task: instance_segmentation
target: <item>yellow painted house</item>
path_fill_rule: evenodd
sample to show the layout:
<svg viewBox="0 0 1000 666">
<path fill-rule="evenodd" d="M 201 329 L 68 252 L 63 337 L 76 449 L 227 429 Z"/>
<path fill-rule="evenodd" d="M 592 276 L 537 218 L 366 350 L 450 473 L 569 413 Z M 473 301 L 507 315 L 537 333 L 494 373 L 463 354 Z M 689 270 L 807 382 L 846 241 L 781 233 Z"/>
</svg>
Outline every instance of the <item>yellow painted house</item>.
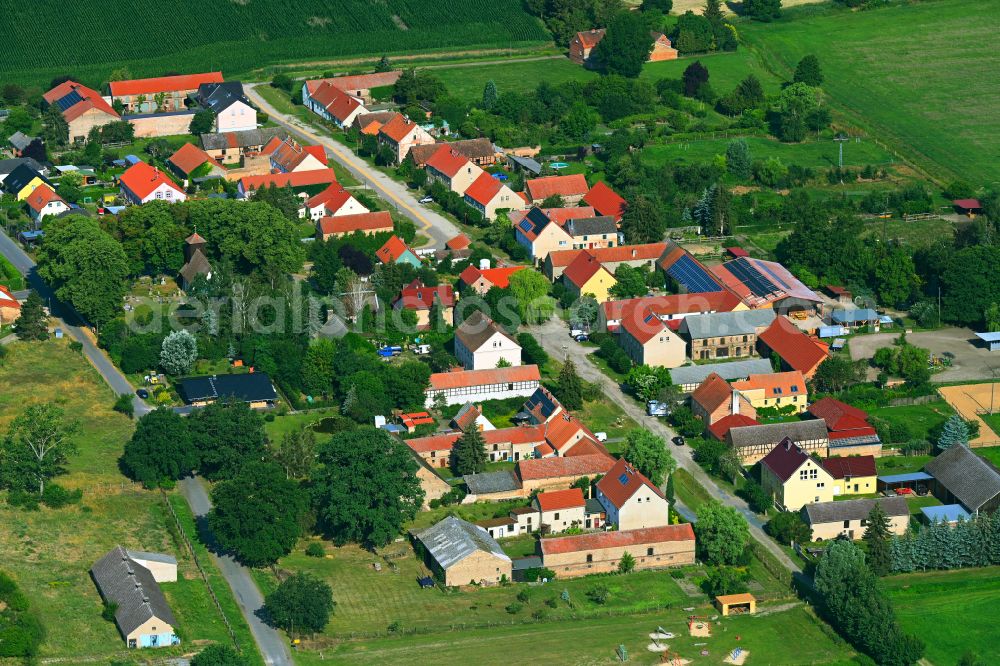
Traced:
<svg viewBox="0 0 1000 666">
<path fill-rule="evenodd" d="M 618 283 L 613 275 L 603 267 L 599 260 L 588 252 L 582 252 L 564 271 L 562 277 L 567 290 L 578 298 L 588 294 L 593 295 L 599 304 L 610 299 L 610 290 Z"/>
<path fill-rule="evenodd" d="M 820 464 L 787 437 L 761 460 L 761 483 L 765 491 L 772 496 L 778 508 L 787 511 L 797 511 L 807 504 L 833 501 L 834 493 L 834 477 Z"/>
<path fill-rule="evenodd" d="M 15 196 L 18 201 L 25 201 L 39 185 L 46 184 L 55 189 L 53 185 L 37 172 L 24 163 L 16 168 L 4 179 L 3 184 L 4 191 L 8 194 Z"/>
<path fill-rule="evenodd" d="M 797 414 L 807 409 L 808 396 L 805 377 L 798 371 L 767 374 L 751 375 L 745 380 L 733 382 L 732 387 L 740 392 L 756 409 L 767 408 L 783 408 L 789 406 L 795 406 Z"/>
</svg>

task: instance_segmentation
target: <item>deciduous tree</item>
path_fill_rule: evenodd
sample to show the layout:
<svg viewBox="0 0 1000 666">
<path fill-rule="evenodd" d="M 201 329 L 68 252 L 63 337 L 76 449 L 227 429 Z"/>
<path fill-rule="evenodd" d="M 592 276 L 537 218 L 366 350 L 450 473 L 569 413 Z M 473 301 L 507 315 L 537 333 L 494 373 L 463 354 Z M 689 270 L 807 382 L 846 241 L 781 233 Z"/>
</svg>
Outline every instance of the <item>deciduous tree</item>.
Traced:
<svg viewBox="0 0 1000 666">
<path fill-rule="evenodd" d="M 606 29 L 605 35 L 593 50 L 591 57 L 596 65 L 608 74 L 615 74 L 635 79 L 641 72 L 643 65 L 648 58 L 652 47 L 652 38 L 646 23 L 638 13 L 623 11 L 614 15 Z"/>
<path fill-rule="evenodd" d="M 18 319 L 14 323 L 14 332 L 20 340 L 29 341 L 45 340 L 48 338 L 47 321 L 42 300 L 36 291 L 32 290 L 26 300 L 22 305 Z"/>
<path fill-rule="evenodd" d="M 180 479 L 199 467 L 199 452 L 194 448 L 187 420 L 171 409 L 164 407 L 148 413 L 140 418 L 130 440 L 126 444 L 120 461 L 122 469 L 129 478 L 141 482 L 146 488 L 155 488 L 161 481 Z"/>
<path fill-rule="evenodd" d="M 0 448 L 0 481 L 5 488 L 28 491 L 35 489 L 40 497 L 44 493 L 46 481 L 65 473 L 69 457 L 78 451 L 75 437 L 78 431 L 78 423 L 67 420 L 62 408 L 52 402 L 30 405 L 12 421 Z"/>
<path fill-rule="evenodd" d="M 309 634 L 321 632 L 328 622 L 335 605 L 330 586 L 322 580 L 308 573 L 296 573 L 284 580 L 275 591 L 265 598 L 264 610 L 271 623 L 293 635 Z"/>
<path fill-rule="evenodd" d="M 173 331 L 164 338 L 160 354 L 160 364 L 169 375 L 181 375 L 189 371 L 198 356 L 197 341 L 187 330 Z"/>
<path fill-rule="evenodd" d="M 220 644 L 213 644 L 208 646 L 192 658 L 190 662 L 191 666 L 248 666 L 247 660 L 228 645 Z"/>
<path fill-rule="evenodd" d="M 658 487 L 662 485 L 666 477 L 676 470 L 677 464 L 667 447 L 664 439 L 648 430 L 640 429 L 633 429 L 626 434 L 623 457 L 632 464 L 654 484 Z"/>
<path fill-rule="evenodd" d="M 262 417 L 244 402 L 216 402 L 194 412 L 188 419 L 193 445 L 201 454 L 201 472 L 207 478 L 214 481 L 232 478 L 244 463 L 262 460 L 267 456 L 266 439 Z"/>
<path fill-rule="evenodd" d="M 749 530 L 746 520 L 735 508 L 723 505 L 716 500 L 711 500 L 698 508 L 695 529 L 698 547 L 703 560 L 712 565 L 738 564 L 749 542 Z"/>
</svg>

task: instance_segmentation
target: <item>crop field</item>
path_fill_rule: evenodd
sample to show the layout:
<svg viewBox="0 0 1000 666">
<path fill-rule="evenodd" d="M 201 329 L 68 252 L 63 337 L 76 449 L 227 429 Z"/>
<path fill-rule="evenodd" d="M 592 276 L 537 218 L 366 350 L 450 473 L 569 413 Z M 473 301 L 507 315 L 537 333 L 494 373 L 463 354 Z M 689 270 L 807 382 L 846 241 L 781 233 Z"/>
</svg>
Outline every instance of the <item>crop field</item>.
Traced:
<svg viewBox="0 0 1000 666">
<path fill-rule="evenodd" d="M 750 148 L 753 159 L 779 158 L 783 164 L 824 170 L 838 166 L 838 147 L 834 141 L 814 141 L 795 144 L 783 143 L 771 138 L 748 136 L 745 140 Z M 703 164 L 712 160 L 715 155 L 724 155 L 731 139 L 698 139 L 644 147 L 642 151 L 642 160 L 652 165 L 671 163 Z M 864 141 L 845 145 L 844 166 L 851 168 L 860 168 L 867 165 L 887 167 L 892 164 L 892 156 L 872 142 Z"/>
<path fill-rule="evenodd" d="M 159 3 L 119 0 L 112 7 L 99 0 L 39 0 L 30 3 L 0 0 L 0 13 L 7 27 L 0 63 L 0 80 L 45 85 L 54 76 L 69 74 L 95 86 L 107 80 L 112 70 L 126 66 L 135 77 L 220 69 L 229 76 L 277 63 L 425 50 L 495 46 L 510 47 L 551 41 L 538 20 L 525 12 L 518 0 L 384 0 L 375 3 L 362 0 L 165 0 Z M 59 31 L 49 30 L 48 26 L 77 25 L 72 41 L 66 42 Z"/>
<path fill-rule="evenodd" d="M 955 663 L 967 651 L 971 651 L 986 663 L 994 663 L 1000 651 L 1000 635 L 995 632 L 995 606 L 1000 594 L 1000 567 L 906 574 L 887 578 L 885 584 L 903 628 L 921 637 L 927 645 L 925 655 L 926 661 L 937 664 Z"/>
<path fill-rule="evenodd" d="M 893 145 L 924 168 L 946 180 L 959 175 L 978 186 L 995 180 L 995 159 L 1000 143 L 1000 115 L 994 111 L 1000 102 L 1000 53 L 991 46 L 996 27 L 996 4 L 979 0 L 941 0 L 933 2 L 907 3 L 866 12 L 805 8 L 785 12 L 787 18 L 771 24 L 743 24 L 740 34 L 788 79 L 799 58 L 810 53 L 818 55 L 825 78 L 823 86 L 836 110 L 844 115 L 849 124 L 859 126 L 871 135 Z"/>
</svg>

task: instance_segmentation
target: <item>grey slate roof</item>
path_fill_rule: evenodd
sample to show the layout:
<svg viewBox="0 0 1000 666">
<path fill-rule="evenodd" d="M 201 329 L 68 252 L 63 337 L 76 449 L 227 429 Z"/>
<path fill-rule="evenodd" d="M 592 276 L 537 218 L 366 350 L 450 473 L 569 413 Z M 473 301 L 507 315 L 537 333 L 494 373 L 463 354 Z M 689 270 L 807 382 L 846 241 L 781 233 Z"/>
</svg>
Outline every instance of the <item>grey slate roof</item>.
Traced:
<svg viewBox="0 0 1000 666">
<path fill-rule="evenodd" d="M 126 550 L 127 555 L 134 560 L 143 560 L 159 562 L 168 564 L 177 565 L 177 560 L 172 556 L 165 554 L 131 550 Z"/>
<path fill-rule="evenodd" d="M 126 550 L 118 545 L 93 565 L 90 572 L 103 599 L 118 605 L 115 615 L 116 622 L 123 635 L 126 636 L 154 617 L 174 627 L 176 621 L 159 586 L 155 581 L 150 571 L 130 558 Z"/>
<path fill-rule="evenodd" d="M 0 175 L 6 176 L 8 174 L 12 173 L 15 169 L 23 164 L 27 166 L 36 172 L 41 173 L 45 171 L 44 167 L 32 158 L 12 158 L 10 159 L 0 160 Z"/>
<path fill-rule="evenodd" d="M 469 493 L 477 495 L 510 491 L 515 490 L 519 487 L 516 479 L 513 473 L 509 471 L 503 471 L 482 473 L 466 475 L 463 478 L 467 486 Z"/>
<path fill-rule="evenodd" d="M 443 569 L 447 569 L 478 551 L 486 552 L 504 560 L 511 561 L 498 543 L 491 537 L 485 529 L 453 516 L 449 516 L 433 526 L 416 534 L 417 538 L 421 541 L 435 560 Z"/>
<path fill-rule="evenodd" d="M 478 310 L 463 321 L 455 330 L 455 337 L 471 352 L 475 353 L 491 338 L 498 333 L 504 336 L 520 349 L 518 343 L 491 319 Z"/>
<path fill-rule="evenodd" d="M 596 217 L 577 218 L 570 220 L 566 223 L 565 229 L 571 236 L 576 237 L 586 235 L 601 235 L 606 234 L 617 235 L 617 225 L 613 216 L 600 216 Z"/>
<path fill-rule="evenodd" d="M 673 385 L 680 386 L 690 384 L 700 384 L 713 372 L 719 374 L 724 380 L 731 381 L 748 378 L 750 375 L 773 374 L 773 368 L 771 362 L 766 359 L 751 359 L 747 360 L 713 364 L 684 366 L 670 370 L 670 375 Z"/>
<path fill-rule="evenodd" d="M 240 81 L 227 81 L 229 82 L 200 84 L 197 94 L 198 98 L 202 105 L 216 113 L 219 113 L 238 101 L 242 102 L 248 106 L 252 106 L 248 99 L 244 96 L 243 87 Z"/>
<path fill-rule="evenodd" d="M 796 443 L 812 440 L 824 440 L 828 438 L 828 433 L 825 421 L 821 419 L 813 419 L 804 421 L 732 427 L 728 432 L 734 447 L 739 448 L 761 445 L 778 445 L 786 436 Z"/>
<path fill-rule="evenodd" d="M 978 511 L 981 507 L 1000 493 L 1000 472 L 965 446 L 955 445 L 940 454 L 925 465 L 924 469 L 938 481 L 970 511 Z"/>
<path fill-rule="evenodd" d="M 805 505 L 805 511 L 810 525 L 834 522 L 865 519 L 877 503 L 879 504 L 888 517 L 906 516 L 910 513 L 905 497 L 886 497 L 888 498 L 862 499 L 816 503 Z"/>
<path fill-rule="evenodd" d="M 201 135 L 202 149 L 207 150 L 220 150 L 231 148 L 264 145 L 273 137 L 277 136 L 284 140 L 289 135 L 284 129 L 277 127 L 271 127 L 223 133 L 207 133 Z M 232 134 L 235 141 L 235 146 L 230 146 L 228 136 Z"/>
<path fill-rule="evenodd" d="M 532 174 L 537 175 L 541 174 L 541 164 L 532 158 L 516 156 L 508 154 L 506 158 L 511 162 Z"/>
<path fill-rule="evenodd" d="M 20 151 L 26 149 L 37 137 L 28 136 L 19 130 L 8 138 L 8 143 L 15 149 Z"/>
<path fill-rule="evenodd" d="M 691 339 L 700 339 L 732 335 L 745 335 L 754 334 L 758 328 L 765 328 L 777 317 L 772 309 L 755 310 L 701 314 L 685 317 L 681 325 L 681 332 L 685 334 Z"/>
<path fill-rule="evenodd" d="M 605 513 L 605 508 L 597 498 L 588 498 L 585 502 L 585 514 L 594 514 Z"/>
</svg>

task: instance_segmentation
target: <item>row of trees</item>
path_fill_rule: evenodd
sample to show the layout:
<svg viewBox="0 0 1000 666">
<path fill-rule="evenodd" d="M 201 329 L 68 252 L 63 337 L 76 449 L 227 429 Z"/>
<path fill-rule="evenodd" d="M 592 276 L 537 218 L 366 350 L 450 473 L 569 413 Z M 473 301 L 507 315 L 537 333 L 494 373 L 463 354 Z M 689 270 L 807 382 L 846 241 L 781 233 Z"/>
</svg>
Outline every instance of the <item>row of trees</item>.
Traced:
<svg viewBox="0 0 1000 666">
<path fill-rule="evenodd" d="M 950 569 L 968 567 L 979 567 L 1000 564 L 1000 514 L 981 513 L 972 520 L 961 520 L 953 527 L 944 522 L 937 522 L 922 528 L 918 532 L 909 531 L 903 536 L 893 536 L 888 546 L 889 567 L 893 572 L 906 573 L 931 569 Z"/>
</svg>

